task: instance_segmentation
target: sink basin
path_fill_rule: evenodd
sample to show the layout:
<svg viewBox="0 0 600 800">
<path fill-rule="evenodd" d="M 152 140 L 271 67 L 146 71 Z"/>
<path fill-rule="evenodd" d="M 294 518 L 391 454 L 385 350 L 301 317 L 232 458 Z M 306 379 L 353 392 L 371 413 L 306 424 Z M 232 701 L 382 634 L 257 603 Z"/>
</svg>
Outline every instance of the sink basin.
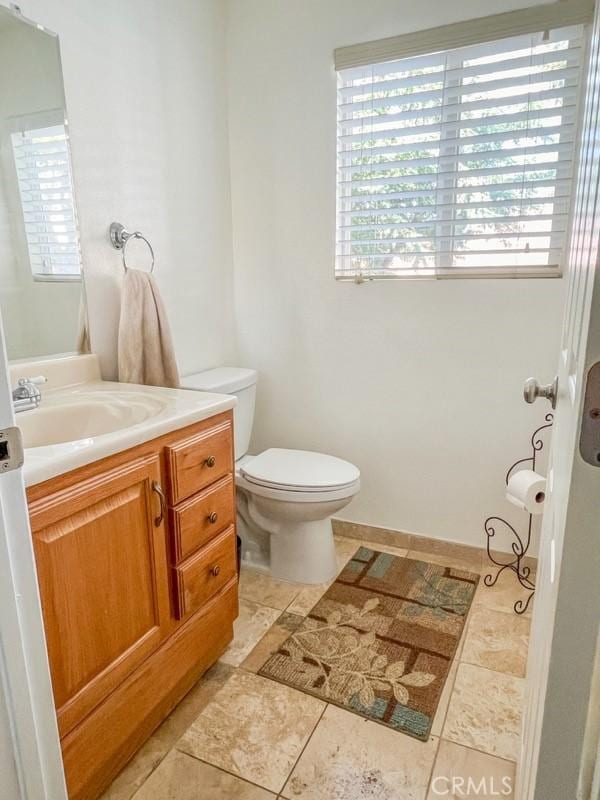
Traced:
<svg viewBox="0 0 600 800">
<path fill-rule="evenodd" d="M 65 397 L 44 397 L 39 408 L 17 414 L 16 421 L 22 432 L 25 448 L 32 448 L 58 444 L 96 437 L 138 424 L 160 413 L 166 407 L 166 401 L 159 397 L 147 395 L 141 392 L 125 392 L 108 392 L 71 394 Z"/>
</svg>

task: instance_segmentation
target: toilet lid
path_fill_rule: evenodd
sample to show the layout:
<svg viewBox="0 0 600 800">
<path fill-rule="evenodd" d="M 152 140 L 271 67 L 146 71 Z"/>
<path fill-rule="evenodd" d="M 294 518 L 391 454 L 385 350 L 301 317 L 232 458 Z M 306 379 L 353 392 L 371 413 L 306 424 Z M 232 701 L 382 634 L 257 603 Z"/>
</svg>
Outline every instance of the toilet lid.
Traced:
<svg viewBox="0 0 600 800">
<path fill-rule="evenodd" d="M 328 455 L 307 451 L 272 448 L 253 458 L 241 467 L 241 473 L 248 481 L 264 486 L 302 491 L 324 491 L 337 489 L 354 484 L 361 477 L 357 467 L 347 461 Z"/>
</svg>

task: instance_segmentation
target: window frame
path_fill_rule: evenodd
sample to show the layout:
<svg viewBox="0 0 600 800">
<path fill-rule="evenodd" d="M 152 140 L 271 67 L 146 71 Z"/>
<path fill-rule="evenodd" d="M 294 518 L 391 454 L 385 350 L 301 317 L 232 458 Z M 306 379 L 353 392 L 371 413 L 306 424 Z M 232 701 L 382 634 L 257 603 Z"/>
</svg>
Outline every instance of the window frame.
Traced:
<svg viewBox="0 0 600 800">
<path fill-rule="evenodd" d="M 340 122 L 351 117 L 350 111 L 347 118 L 340 117 L 340 89 L 348 88 L 342 84 L 341 77 L 345 70 L 360 68 L 365 69 L 381 67 L 388 62 L 402 61 L 402 57 L 366 63 L 362 61 L 355 66 L 347 65 L 337 67 L 336 72 L 337 85 L 336 98 L 336 216 L 334 276 L 337 281 L 352 281 L 356 283 L 381 280 L 436 280 L 461 279 L 551 279 L 564 277 L 564 262 L 570 246 L 570 221 L 572 214 L 572 190 L 566 196 L 565 228 L 561 248 L 552 247 L 552 241 L 557 233 L 550 228 L 549 235 L 548 254 L 555 250 L 560 250 L 557 264 L 530 267 L 526 265 L 488 266 L 473 267 L 449 266 L 444 263 L 444 253 L 435 249 L 435 268 L 411 271 L 407 269 L 405 274 L 391 271 L 389 275 L 379 274 L 370 274 L 371 270 L 363 270 L 359 268 L 355 271 L 340 269 L 340 260 L 344 257 L 338 251 L 342 235 L 351 236 L 351 228 L 342 224 L 344 213 L 348 213 L 349 209 L 343 207 L 343 200 L 352 194 L 341 195 L 340 189 L 342 182 L 340 175 L 340 166 L 347 167 L 351 164 L 351 157 L 342 162 L 340 154 L 345 152 L 339 148 Z M 571 28 L 580 28 L 581 48 L 581 55 L 578 63 L 579 73 L 577 77 L 574 117 L 574 136 L 570 157 L 566 162 L 571 168 L 569 179 L 572 188 L 576 178 L 580 153 L 577 140 L 577 131 L 580 127 L 583 109 L 580 101 L 585 84 L 590 26 L 588 22 L 578 21 L 575 25 L 554 25 L 549 29 L 553 31 L 567 30 Z M 447 58 L 451 60 L 456 53 L 456 61 L 463 64 L 470 59 L 464 57 L 464 50 L 468 47 L 474 47 L 487 44 L 491 49 L 496 42 L 528 35 L 542 36 L 544 42 L 549 33 L 541 31 L 528 31 L 521 34 L 515 34 L 498 38 L 487 38 L 480 42 L 472 42 L 460 48 L 454 47 L 436 51 L 436 53 L 445 53 Z M 435 221 L 436 239 L 449 228 L 448 239 L 457 239 L 452 226 L 443 226 L 444 219 Z M 443 194 L 456 195 L 456 187 L 455 183 L 436 190 L 436 195 Z M 447 64 L 444 69 L 443 95 L 454 87 L 448 85 L 448 76 L 449 68 Z M 558 159 L 555 180 L 556 184 L 563 179 L 559 175 L 560 167 L 565 165 L 565 161 Z M 515 167 L 515 172 L 528 166 L 524 163 Z M 510 98 L 500 98 L 508 106 L 508 100 L 519 95 L 511 95 Z M 350 144 L 347 153 L 356 153 Z M 438 165 L 443 158 L 440 147 Z M 564 196 L 553 194 L 548 200 Z M 351 193 L 352 185 L 346 187 L 347 192 Z M 522 203 L 522 196 L 513 203 Z M 426 56 L 430 54 L 426 51 L 418 55 Z M 408 62 L 412 57 L 408 55 L 404 57 Z M 515 139 L 520 131 L 515 129 Z M 575 37 L 571 36 L 567 41 L 573 41 Z M 522 221 L 522 215 L 514 218 Z M 444 100 L 441 109 L 446 109 Z M 553 211 L 553 216 L 562 213 Z M 378 43 L 367 43 L 367 47 Z M 452 250 L 450 258 L 457 252 Z M 351 50 L 352 46 L 341 50 Z M 485 218 L 481 217 L 481 223 L 485 222 Z M 457 154 L 447 153 L 448 157 Z M 449 212 L 454 213 L 455 209 L 451 208 Z M 525 132 L 533 130 L 526 127 Z M 373 215 L 379 210 L 374 208 Z M 455 151 L 460 147 L 455 144 Z M 506 215 L 507 221 L 512 216 Z M 562 88 L 567 89 L 566 83 Z M 539 202 L 546 199 L 542 197 Z"/>
</svg>

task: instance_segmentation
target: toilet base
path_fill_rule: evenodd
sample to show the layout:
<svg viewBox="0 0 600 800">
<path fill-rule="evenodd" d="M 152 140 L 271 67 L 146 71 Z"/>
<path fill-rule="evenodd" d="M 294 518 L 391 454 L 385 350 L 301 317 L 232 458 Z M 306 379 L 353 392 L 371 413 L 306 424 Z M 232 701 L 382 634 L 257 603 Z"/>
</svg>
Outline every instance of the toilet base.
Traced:
<svg viewBox="0 0 600 800">
<path fill-rule="evenodd" d="M 271 573 L 274 578 L 297 583 L 312 584 L 323 584 L 332 581 L 338 573 L 337 559 L 330 518 L 303 522 L 286 521 L 277 532 L 271 534 L 270 549 L 270 561 Z"/>
</svg>

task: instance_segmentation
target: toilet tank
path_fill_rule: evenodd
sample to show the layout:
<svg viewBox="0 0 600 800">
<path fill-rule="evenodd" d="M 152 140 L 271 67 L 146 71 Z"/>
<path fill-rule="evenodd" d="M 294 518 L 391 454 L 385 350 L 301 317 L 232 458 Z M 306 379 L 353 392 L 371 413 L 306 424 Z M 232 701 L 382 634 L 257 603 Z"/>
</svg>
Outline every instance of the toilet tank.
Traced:
<svg viewBox="0 0 600 800">
<path fill-rule="evenodd" d="M 236 461 L 246 454 L 248 450 L 254 418 L 257 372 L 251 369 L 232 367 L 219 367 L 186 376 L 181 379 L 181 388 L 235 395 L 238 402 L 234 410 L 234 449 Z"/>
</svg>

